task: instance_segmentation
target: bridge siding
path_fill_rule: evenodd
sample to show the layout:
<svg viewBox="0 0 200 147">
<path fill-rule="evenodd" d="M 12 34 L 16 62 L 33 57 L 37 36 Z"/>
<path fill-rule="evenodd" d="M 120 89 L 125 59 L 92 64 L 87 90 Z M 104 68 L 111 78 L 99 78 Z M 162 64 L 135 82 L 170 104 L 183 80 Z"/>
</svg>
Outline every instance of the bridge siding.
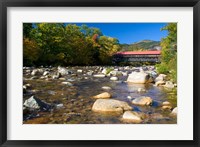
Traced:
<svg viewBox="0 0 200 147">
<path fill-rule="evenodd" d="M 124 52 L 126 53 L 122 52 L 118 53 L 113 56 L 113 61 L 117 63 L 118 62 L 160 62 L 160 50 L 159 52 L 151 51 L 147 51 L 149 52 L 145 51 L 136 52 L 130 51 L 132 52 Z M 154 53 L 156 54 L 153 54 Z"/>
</svg>

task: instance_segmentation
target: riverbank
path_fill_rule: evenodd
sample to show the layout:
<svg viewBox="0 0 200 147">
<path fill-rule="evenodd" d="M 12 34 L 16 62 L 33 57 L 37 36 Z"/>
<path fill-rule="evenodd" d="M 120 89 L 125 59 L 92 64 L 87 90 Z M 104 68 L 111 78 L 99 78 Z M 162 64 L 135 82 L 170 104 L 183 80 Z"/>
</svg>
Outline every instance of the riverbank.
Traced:
<svg viewBox="0 0 200 147">
<path fill-rule="evenodd" d="M 172 83 L 164 74 L 157 74 L 154 66 L 135 67 L 129 66 L 108 66 L 110 67 L 102 66 L 76 66 L 72 67 L 39 67 L 41 68 L 27 67 L 23 67 L 23 104 L 24 102 L 23 121 L 26 124 L 121 124 L 126 123 L 159 124 L 172 124 L 177 123 L 176 110 L 177 104 L 176 83 Z M 103 93 L 104 95 L 98 95 Z"/>
</svg>

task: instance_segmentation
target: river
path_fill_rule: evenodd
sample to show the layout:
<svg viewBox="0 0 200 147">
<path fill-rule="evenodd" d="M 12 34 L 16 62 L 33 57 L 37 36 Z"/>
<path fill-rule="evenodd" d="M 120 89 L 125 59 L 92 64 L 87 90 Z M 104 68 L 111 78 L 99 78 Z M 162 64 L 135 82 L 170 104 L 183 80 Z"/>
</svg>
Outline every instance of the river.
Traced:
<svg viewBox="0 0 200 147">
<path fill-rule="evenodd" d="M 59 79 L 54 79 L 46 77 L 39 75 L 34 76 L 30 74 L 33 68 L 24 68 L 24 84 L 31 84 L 30 88 L 23 94 L 23 102 L 29 98 L 33 95 L 50 104 L 58 105 L 61 104 L 59 108 L 55 108 L 50 111 L 32 111 L 28 115 L 24 113 L 24 118 L 23 123 L 26 124 L 127 124 L 131 122 L 122 121 L 122 114 L 114 113 L 103 113 L 93 112 L 91 109 L 96 99 L 92 98 L 92 96 L 99 94 L 103 92 L 108 92 L 112 95 L 112 99 L 115 99 L 126 102 L 136 111 L 142 112 L 150 116 L 141 123 L 144 124 L 177 124 L 177 117 L 171 116 L 171 110 L 160 108 L 160 103 L 167 101 L 171 103 L 172 107 L 173 108 L 177 106 L 177 95 L 176 88 L 172 89 L 167 89 L 163 87 L 156 87 L 153 83 L 145 84 L 134 84 L 126 82 L 128 75 L 123 75 L 117 76 L 119 79 L 114 81 L 110 80 L 110 76 L 102 77 L 95 77 L 86 73 L 89 71 L 93 71 L 93 74 L 98 73 L 102 71 L 103 67 L 96 66 L 92 67 L 81 67 L 77 66 L 75 67 L 68 67 L 68 70 L 72 71 L 73 74 L 66 75 Z M 136 98 L 142 96 L 147 96 L 153 98 L 153 104 L 150 106 L 138 106 L 132 104 L 130 98 Z M 138 70 L 138 68 L 130 67 L 127 68 L 123 67 L 112 67 L 115 69 L 124 72 L 130 73 L 134 70 Z M 52 68 L 42 68 L 43 72 L 47 69 L 50 73 L 56 71 L 55 67 Z M 145 92 L 138 92 L 138 88 L 145 89 Z M 72 85 L 66 85 L 61 82 L 70 82 Z M 106 86 L 112 89 L 102 89 Z"/>
</svg>

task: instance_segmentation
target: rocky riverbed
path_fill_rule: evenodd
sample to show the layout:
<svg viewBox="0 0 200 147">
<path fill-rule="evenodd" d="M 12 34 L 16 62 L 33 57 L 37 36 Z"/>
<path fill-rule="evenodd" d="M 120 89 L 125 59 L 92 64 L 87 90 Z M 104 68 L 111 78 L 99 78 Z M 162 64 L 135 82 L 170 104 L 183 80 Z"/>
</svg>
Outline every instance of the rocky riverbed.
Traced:
<svg viewBox="0 0 200 147">
<path fill-rule="evenodd" d="M 40 67 L 36 68 L 32 67 L 23 67 L 23 123 L 26 124 L 125 124 L 130 123 L 139 124 L 173 124 L 177 123 L 177 94 L 176 90 L 177 84 L 170 81 L 166 75 L 162 74 L 157 74 L 154 66 L 147 66 L 139 67 L 125 66 L 121 67 L 117 66 L 76 66 L 72 67 Z"/>
</svg>

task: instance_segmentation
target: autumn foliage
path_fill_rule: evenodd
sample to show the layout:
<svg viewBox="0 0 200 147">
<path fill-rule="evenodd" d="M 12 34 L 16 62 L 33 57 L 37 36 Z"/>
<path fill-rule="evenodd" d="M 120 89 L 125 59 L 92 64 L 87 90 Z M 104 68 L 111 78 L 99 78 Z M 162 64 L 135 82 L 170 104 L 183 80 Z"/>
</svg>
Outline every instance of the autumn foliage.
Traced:
<svg viewBox="0 0 200 147">
<path fill-rule="evenodd" d="M 98 28 L 89 27 L 85 25 L 79 26 L 74 24 L 52 23 L 39 23 L 35 24 L 27 23 L 23 23 L 23 46 L 24 62 L 24 66 L 41 65 L 94 65 L 111 64 L 111 59 L 112 55 L 120 49 L 119 42 L 116 38 L 105 36 L 102 33 Z"/>
</svg>

